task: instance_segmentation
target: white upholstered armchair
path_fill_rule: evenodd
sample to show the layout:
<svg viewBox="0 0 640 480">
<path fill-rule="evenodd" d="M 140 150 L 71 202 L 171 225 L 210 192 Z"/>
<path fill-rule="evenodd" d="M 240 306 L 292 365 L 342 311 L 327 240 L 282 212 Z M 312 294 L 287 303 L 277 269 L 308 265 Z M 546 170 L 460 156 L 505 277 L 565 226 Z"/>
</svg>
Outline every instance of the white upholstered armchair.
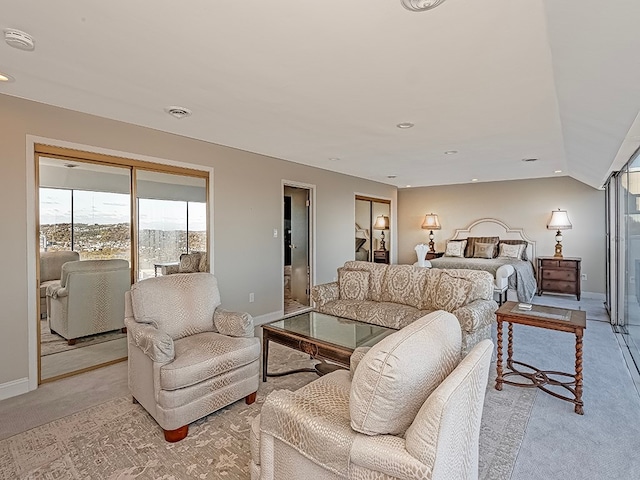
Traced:
<svg viewBox="0 0 640 480">
<path fill-rule="evenodd" d="M 384 339 L 365 353 L 357 348 L 352 357 L 351 373 L 343 370 L 326 375 L 294 392 L 283 390 L 272 392 L 267 398 L 259 416 L 253 422 L 250 437 L 252 456 L 250 467 L 252 480 L 335 479 L 405 479 L 470 480 L 478 478 L 478 447 L 481 415 L 493 346 L 491 340 L 483 340 L 460 362 L 461 331 L 456 316 L 436 310 Z"/>
<path fill-rule="evenodd" d="M 63 336 L 71 346 L 77 338 L 124 328 L 124 293 L 129 290 L 131 282 L 129 265 L 128 261 L 120 259 L 111 259 L 107 260 L 91 260 L 66 262 L 62 267 L 60 283 L 47 286 L 47 299 L 49 311 L 49 323 L 51 331 Z"/>
<path fill-rule="evenodd" d="M 165 440 L 172 442 L 179 441 L 187 436 L 190 423 L 242 398 L 249 404 L 255 401 L 259 383 L 260 341 L 254 335 L 253 318 L 247 313 L 230 312 L 220 308 L 220 296 L 216 279 L 211 273 L 187 273 L 146 279 L 134 284 L 126 296 L 125 322 L 128 333 L 128 370 L 129 388 L 135 400 L 142 405 L 164 430 Z"/>
<path fill-rule="evenodd" d="M 79 256 L 78 252 L 72 251 L 53 251 L 49 252 L 42 252 L 40 255 L 40 268 L 39 272 L 40 278 L 39 288 L 40 306 L 40 316 L 45 317 L 48 313 L 47 309 L 46 290 L 49 285 L 59 284 L 61 277 L 62 265 L 69 261 L 79 261 Z"/>
</svg>

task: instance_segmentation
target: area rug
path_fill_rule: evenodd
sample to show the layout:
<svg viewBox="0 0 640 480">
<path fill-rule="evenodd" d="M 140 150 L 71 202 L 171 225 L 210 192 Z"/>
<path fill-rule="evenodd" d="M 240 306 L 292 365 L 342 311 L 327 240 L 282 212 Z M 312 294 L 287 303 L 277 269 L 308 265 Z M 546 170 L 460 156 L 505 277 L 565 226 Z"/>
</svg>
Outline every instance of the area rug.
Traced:
<svg viewBox="0 0 640 480">
<path fill-rule="evenodd" d="M 251 421 L 258 414 L 267 394 L 275 389 L 296 389 L 317 377 L 312 372 L 272 378 L 260 386 L 257 402 L 249 406 L 242 400 L 190 425 L 189 436 L 184 440 L 173 445 L 165 442 L 160 428 L 141 406 L 133 403 L 130 396 L 122 397 L 16 435 L 0 442 L 0 479 L 109 479 L 114 480 L 155 479 L 176 480 L 193 478 L 249 480 L 249 430 Z M 484 480 L 509 478 L 521 443 L 528 416 L 535 397 L 535 391 L 512 388 L 497 392 L 490 381 L 487 392 L 480 437 L 480 478 Z M 307 356 L 272 343 L 270 347 L 270 371 L 309 366 L 310 360 Z"/>
<path fill-rule="evenodd" d="M 75 345 L 68 345 L 67 340 L 60 336 L 51 332 L 47 320 L 43 319 L 40 324 L 41 330 L 41 356 L 46 356 L 61 352 L 97 344 L 126 337 L 126 333 L 119 331 L 106 332 L 77 339 Z"/>
</svg>

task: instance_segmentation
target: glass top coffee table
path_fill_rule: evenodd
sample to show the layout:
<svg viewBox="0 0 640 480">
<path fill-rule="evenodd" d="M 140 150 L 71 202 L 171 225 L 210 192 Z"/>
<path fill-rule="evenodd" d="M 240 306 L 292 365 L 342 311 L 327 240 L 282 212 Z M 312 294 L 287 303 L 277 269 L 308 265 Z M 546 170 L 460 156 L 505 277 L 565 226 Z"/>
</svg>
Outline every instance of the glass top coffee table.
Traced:
<svg viewBox="0 0 640 480">
<path fill-rule="evenodd" d="M 280 376 L 293 373 L 314 371 L 322 375 L 339 367 L 325 362 L 326 359 L 345 368 L 349 368 L 351 354 L 355 348 L 362 346 L 371 346 L 397 330 L 389 328 L 330 315 L 311 311 L 263 325 L 263 352 L 262 378 L 265 383 L 268 376 Z M 315 369 L 305 368 L 270 374 L 267 372 L 269 344 L 272 341 L 305 353 L 316 359 L 320 360 Z"/>
</svg>

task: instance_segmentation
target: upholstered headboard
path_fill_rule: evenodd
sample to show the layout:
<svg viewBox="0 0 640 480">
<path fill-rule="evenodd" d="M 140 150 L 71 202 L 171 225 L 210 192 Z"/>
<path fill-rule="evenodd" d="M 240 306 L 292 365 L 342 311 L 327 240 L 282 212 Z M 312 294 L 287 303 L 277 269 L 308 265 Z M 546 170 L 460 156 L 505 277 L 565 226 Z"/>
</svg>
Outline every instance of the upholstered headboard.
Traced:
<svg viewBox="0 0 640 480">
<path fill-rule="evenodd" d="M 451 239 L 454 240 L 461 240 L 470 237 L 479 237 L 496 236 L 503 240 L 522 240 L 527 242 L 527 249 L 526 247 L 527 258 L 534 264 L 536 256 L 536 242 L 528 237 L 522 228 L 512 228 L 500 220 L 492 218 L 483 218 L 473 222 L 467 227 L 463 229 L 456 229 Z"/>
</svg>

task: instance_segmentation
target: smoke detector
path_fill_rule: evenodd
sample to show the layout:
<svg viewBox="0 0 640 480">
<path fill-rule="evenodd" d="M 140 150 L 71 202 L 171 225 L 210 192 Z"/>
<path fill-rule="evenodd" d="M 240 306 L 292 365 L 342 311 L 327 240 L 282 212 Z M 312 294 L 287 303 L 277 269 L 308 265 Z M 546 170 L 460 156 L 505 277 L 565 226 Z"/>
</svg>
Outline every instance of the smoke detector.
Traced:
<svg viewBox="0 0 640 480">
<path fill-rule="evenodd" d="M 177 106 L 169 106 L 164 109 L 166 113 L 167 113 L 173 116 L 178 119 L 181 119 L 189 116 L 193 113 L 188 109 L 183 107 Z"/>
<path fill-rule="evenodd" d="M 5 38 L 5 42 L 9 45 L 13 47 L 21 50 L 30 51 L 34 50 L 35 46 L 33 38 L 28 34 L 22 31 L 14 29 L 5 29 L 4 32 Z"/>
</svg>

